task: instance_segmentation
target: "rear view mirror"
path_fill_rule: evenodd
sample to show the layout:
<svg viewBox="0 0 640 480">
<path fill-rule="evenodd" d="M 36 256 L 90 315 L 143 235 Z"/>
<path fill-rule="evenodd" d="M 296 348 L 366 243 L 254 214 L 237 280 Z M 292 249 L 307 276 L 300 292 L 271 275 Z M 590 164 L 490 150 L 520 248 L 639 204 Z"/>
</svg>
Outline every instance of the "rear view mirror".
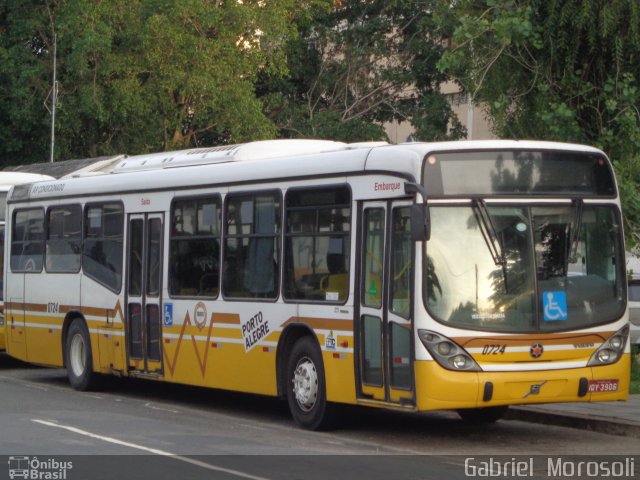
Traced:
<svg viewBox="0 0 640 480">
<path fill-rule="evenodd" d="M 428 241 L 430 237 L 430 215 L 428 207 L 426 204 L 412 204 L 410 213 L 411 221 L 411 236 L 413 241 Z"/>
</svg>

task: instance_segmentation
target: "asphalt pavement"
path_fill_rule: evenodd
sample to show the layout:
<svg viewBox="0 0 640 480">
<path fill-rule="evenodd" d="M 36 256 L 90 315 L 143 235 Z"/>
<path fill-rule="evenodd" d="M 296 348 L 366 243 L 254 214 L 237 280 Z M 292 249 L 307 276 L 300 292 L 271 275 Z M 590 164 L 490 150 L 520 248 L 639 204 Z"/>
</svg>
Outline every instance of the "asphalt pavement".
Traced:
<svg viewBox="0 0 640 480">
<path fill-rule="evenodd" d="M 573 428 L 614 435 L 640 438 L 640 394 L 630 395 L 627 401 L 597 402 L 579 402 L 540 404 L 523 406 L 512 406 L 505 416 L 505 420 L 518 420 L 527 422 Z M 9 364 L 28 365 L 3 355 L 2 358 L 4 362 Z M 640 358 L 634 360 L 640 362 Z"/>
<path fill-rule="evenodd" d="M 627 401 L 604 402 L 588 403 L 583 402 L 567 403 L 544 404 L 532 406 L 526 406 L 512 407 L 509 412 L 507 418 L 531 422 L 589 430 L 596 432 L 640 438 L 640 395 L 630 395 Z"/>
</svg>

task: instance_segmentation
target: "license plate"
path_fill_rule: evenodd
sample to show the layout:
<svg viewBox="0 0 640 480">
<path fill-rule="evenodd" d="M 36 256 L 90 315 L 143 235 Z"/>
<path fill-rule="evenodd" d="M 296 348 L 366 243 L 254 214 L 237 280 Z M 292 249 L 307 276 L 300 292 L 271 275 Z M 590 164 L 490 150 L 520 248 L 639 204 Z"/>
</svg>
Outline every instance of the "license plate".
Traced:
<svg viewBox="0 0 640 480">
<path fill-rule="evenodd" d="M 614 392 L 618 390 L 619 379 L 610 379 L 608 380 L 590 380 L 588 383 L 588 392 L 591 393 L 610 392 Z"/>
</svg>

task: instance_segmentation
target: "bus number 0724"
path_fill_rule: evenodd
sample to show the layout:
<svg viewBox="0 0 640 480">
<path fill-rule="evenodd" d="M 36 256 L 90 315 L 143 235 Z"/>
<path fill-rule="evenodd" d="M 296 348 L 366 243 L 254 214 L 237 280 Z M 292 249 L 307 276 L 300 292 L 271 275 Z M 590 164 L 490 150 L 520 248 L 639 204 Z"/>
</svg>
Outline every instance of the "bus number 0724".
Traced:
<svg viewBox="0 0 640 480">
<path fill-rule="evenodd" d="M 506 345 L 502 344 L 504 345 L 484 345 L 482 350 L 482 354 L 485 355 L 493 355 L 504 354 L 506 349 Z"/>
</svg>

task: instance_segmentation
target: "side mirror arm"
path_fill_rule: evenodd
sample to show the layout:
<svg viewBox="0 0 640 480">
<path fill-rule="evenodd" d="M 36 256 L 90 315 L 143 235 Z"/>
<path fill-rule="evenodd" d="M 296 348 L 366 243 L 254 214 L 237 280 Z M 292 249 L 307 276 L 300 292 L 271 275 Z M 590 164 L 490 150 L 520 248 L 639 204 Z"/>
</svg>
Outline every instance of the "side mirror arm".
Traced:
<svg viewBox="0 0 640 480">
<path fill-rule="evenodd" d="M 416 202 L 411 207 L 411 236 L 414 241 L 429 241 L 431 231 L 430 212 L 427 203 L 427 193 L 425 187 L 416 183 L 406 182 L 404 185 L 406 194 L 413 195 Z M 422 197 L 422 202 L 417 204 L 417 193 Z"/>
<path fill-rule="evenodd" d="M 426 189 L 423 185 L 411 182 L 405 182 L 404 186 L 406 194 L 414 195 L 418 192 L 422 197 L 423 203 L 427 203 L 427 197 L 428 197 Z"/>
</svg>

